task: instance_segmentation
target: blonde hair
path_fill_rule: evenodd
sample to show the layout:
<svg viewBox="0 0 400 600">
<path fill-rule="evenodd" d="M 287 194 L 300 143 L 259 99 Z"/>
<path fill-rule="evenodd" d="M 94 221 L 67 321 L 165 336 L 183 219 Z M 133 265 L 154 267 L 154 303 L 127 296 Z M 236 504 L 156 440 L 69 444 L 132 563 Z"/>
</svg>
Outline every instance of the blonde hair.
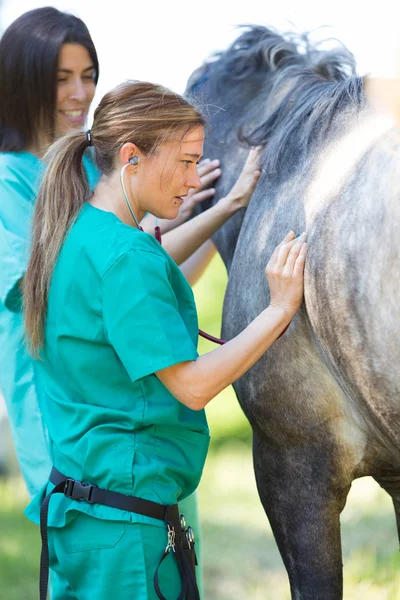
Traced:
<svg viewBox="0 0 400 600">
<path fill-rule="evenodd" d="M 82 160 L 88 145 L 86 135 L 82 132 L 72 132 L 53 144 L 44 158 L 47 165 L 38 194 L 34 211 L 31 256 L 23 284 L 24 310 L 28 347 L 33 356 L 39 357 L 44 341 L 44 330 L 49 290 L 53 271 L 59 252 L 67 233 L 90 194 Z M 91 135 L 97 165 L 102 174 L 109 175 L 114 170 L 117 154 L 124 143 L 133 141 L 145 155 L 155 153 L 161 143 L 179 134 L 183 136 L 193 128 L 205 125 L 205 120 L 199 111 L 182 97 L 160 86 L 151 83 L 130 81 L 118 86 L 103 97 L 95 112 Z"/>
</svg>

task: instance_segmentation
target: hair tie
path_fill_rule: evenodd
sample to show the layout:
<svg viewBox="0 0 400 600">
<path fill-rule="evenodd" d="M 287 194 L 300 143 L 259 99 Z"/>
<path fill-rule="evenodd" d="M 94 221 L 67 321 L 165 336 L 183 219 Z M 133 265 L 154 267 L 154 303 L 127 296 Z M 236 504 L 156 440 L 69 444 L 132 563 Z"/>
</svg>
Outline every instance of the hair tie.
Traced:
<svg viewBox="0 0 400 600">
<path fill-rule="evenodd" d="M 91 132 L 89 128 L 85 133 L 88 146 L 93 146 L 92 138 L 91 137 Z"/>
</svg>

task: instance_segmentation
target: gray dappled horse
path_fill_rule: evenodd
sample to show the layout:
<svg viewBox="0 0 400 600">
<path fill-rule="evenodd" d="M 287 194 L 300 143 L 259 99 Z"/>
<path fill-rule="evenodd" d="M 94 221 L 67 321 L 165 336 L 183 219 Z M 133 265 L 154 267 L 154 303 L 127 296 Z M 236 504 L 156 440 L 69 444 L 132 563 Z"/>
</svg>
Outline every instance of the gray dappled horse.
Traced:
<svg viewBox="0 0 400 600">
<path fill-rule="evenodd" d="M 253 457 L 258 490 L 290 578 L 292 598 L 304 600 L 339 600 L 342 596 L 342 569 L 340 518 L 353 479 L 371 474 L 392 497 L 400 528 L 400 134 L 387 120 L 371 113 L 364 99 L 364 80 L 355 75 L 352 55 L 343 48 L 326 53 L 262 27 L 251 27 L 228 49 L 198 69 L 189 80 L 187 94 L 207 104 L 211 117 L 211 130 L 204 154 L 222 159 L 223 173 L 217 195 L 225 194 L 237 177 L 248 150 L 237 140 L 246 138 L 252 145 L 265 144 L 262 163 L 263 173 L 247 211 L 230 220 L 214 238 L 229 273 L 223 318 L 223 337 L 230 340 L 264 309 L 269 299 L 264 267 L 274 248 L 289 230 L 308 232 L 308 254 L 305 279 L 305 303 L 282 338 L 234 386 L 241 405 L 253 428 Z"/>
</svg>

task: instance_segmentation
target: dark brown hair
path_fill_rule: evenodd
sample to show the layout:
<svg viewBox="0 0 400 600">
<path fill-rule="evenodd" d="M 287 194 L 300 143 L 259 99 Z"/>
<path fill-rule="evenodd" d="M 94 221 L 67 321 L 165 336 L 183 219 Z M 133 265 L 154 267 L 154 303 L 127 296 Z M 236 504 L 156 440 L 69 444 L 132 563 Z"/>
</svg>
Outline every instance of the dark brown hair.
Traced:
<svg viewBox="0 0 400 600">
<path fill-rule="evenodd" d="M 51 142 L 54 138 L 54 120 L 56 100 L 58 59 L 62 45 L 67 43 L 80 44 L 87 49 L 95 70 L 95 83 L 97 83 L 99 68 L 96 50 L 86 25 L 79 18 L 51 7 L 45 7 L 26 12 L 13 22 L 4 33 L 0 41 L 0 151 L 21 151 L 37 142 L 40 133 L 44 131 Z"/>
</svg>

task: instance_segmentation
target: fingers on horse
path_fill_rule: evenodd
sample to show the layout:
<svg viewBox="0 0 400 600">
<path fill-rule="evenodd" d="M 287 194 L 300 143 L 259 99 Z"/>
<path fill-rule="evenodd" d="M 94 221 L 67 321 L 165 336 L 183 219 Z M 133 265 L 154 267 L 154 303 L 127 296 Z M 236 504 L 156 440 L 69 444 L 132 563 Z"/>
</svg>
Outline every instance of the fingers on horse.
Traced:
<svg viewBox="0 0 400 600">
<path fill-rule="evenodd" d="M 295 263 L 294 270 L 294 277 L 296 278 L 303 275 L 306 257 L 307 249 L 307 243 L 303 242 L 302 246 L 299 253 Z"/>
<path fill-rule="evenodd" d="M 199 162 L 197 166 L 197 170 L 199 175 L 204 174 L 210 166 L 212 161 L 208 158 L 204 158 Z"/>
<path fill-rule="evenodd" d="M 282 269 L 286 264 L 289 254 L 293 247 L 297 245 L 298 243 L 298 239 L 294 239 L 282 244 L 282 245 L 279 249 L 278 255 L 276 263 L 277 267 Z"/>
<path fill-rule="evenodd" d="M 253 160 L 251 161 L 259 162 L 262 148 L 262 146 L 256 146 L 258 147 L 253 147 L 251 148 L 248 156 L 248 160 Z"/>
<path fill-rule="evenodd" d="M 301 239 L 297 237 L 297 239 L 290 250 L 289 254 L 287 256 L 286 262 L 284 267 L 283 274 L 287 277 L 292 277 L 294 274 L 294 269 L 296 262 L 298 256 L 299 256 L 301 248 L 303 244 L 303 241 L 298 241 Z"/>
<path fill-rule="evenodd" d="M 200 177 L 204 176 L 205 175 L 210 172 L 214 171 L 215 169 L 219 168 L 220 164 L 220 163 L 219 159 L 211 160 L 207 158 L 207 159 L 202 160 L 198 165 L 197 170 Z"/>
<path fill-rule="evenodd" d="M 293 231 L 290 231 L 281 242 L 277 245 L 272 254 L 268 263 L 268 265 L 274 265 L 276 262 L 278 255 L 279 251 L 283 244 L 294 238 L 295 234 Z"/>
<path fill-rule="evenodd" d="M 214 196 L 215 192 L 215 188 L 210 188 L 208 189 L 194 192 L 191 196 L 190 200 L 193 204 L 193 206 L 195 206 L 200 203 Z"/>
<path fill-rule="evenodd" d="M 261 174 L 261 172 L 256 170 L 250 174 L 251 180 L 250 180 L 248 185 L 248 189 L 246 193 L 249 198 L 251 197 L 255 189 Z"/>
<path fill-rule="evenodd" d="M 261 170 L 258 170 L 258 169 L 253 172 L 253 181 L 252 186 L 254 189 L 261 175 Z"/>
<path fill-rule="evenodd" d="M 295 239 L 293 245 L 288 253 L 284 269 L 286 275 L 294 275 L 294 268 L 304 242 L 304 236 L 300 237 Z"/>
<path fill-rule="evenodd" d="M 282 245 L 286 243 L 290 240 L 294 239 L 295 235 L 295 232 L 292 230 L 291 230 L 280 243 L 277 247 L 277 249 L 281 247 Z"/>
<path fill-rule="evenodd" d="M 202 175 L 198 174 L 200 175 L 201 187 L 202 188 L 206 187 L 214 182 L 220 176 L 222 172 L 220 168 L 213 168 L 211 171 L 206 173 Z"/>
<path fill-rule="evenodd" d="M 259 148 L 252 148 L 249 152 L 244 166 L 242 172 L 247 172 L 251 171 L 252 172 L 256 169 L 258 169 L 260 163 L 261 153 Z"/>
</svg>

